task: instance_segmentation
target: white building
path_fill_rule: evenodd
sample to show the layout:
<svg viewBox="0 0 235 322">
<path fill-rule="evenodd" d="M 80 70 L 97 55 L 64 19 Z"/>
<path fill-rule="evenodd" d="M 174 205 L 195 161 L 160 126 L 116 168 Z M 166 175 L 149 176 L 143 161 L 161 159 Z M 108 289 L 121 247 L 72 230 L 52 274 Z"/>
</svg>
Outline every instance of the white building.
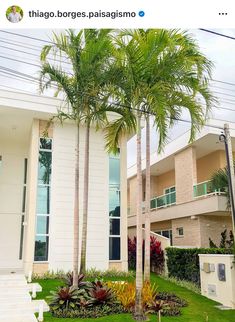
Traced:
<svg viewBox="0 0 235 322">
<path fill-rule="evenodd" d="M 58 99 L 0 90 L 0 247 L 0 269 L 9 270 L 23 269 L 26 273 L 30 271 L 41 272 L 48 270 L 62 270 L 67 271 L 72 269 L 73 239 L 74 176 L 75 170 L 75 141 L 76 129 L 74 124 L 66 123 L 62 126 L 56 122 L 49 130 L 48 140 L 43 137 L 43 132 L 48 119 L 55 114 L 63 102 Z M 127 270 L 127 239 L 126 190 L 126 139 L 122 140 L 119 156 L 109 156 L 104 148 L 105 143 L 102 131 L 97 132 L 91 128 L 90 153 L 90 171 L 89 194 L 88 226 L 87 263 L 88 268 L 95 267 L 102 270 L 115 267 L 123 270 Z M 84 129 L 81 128 L 80 163 L 80 197 L 82 201 L 83 190 Z M 82 221 L 82 202 L 80 202 L 80 215 Z"/>
</svg>

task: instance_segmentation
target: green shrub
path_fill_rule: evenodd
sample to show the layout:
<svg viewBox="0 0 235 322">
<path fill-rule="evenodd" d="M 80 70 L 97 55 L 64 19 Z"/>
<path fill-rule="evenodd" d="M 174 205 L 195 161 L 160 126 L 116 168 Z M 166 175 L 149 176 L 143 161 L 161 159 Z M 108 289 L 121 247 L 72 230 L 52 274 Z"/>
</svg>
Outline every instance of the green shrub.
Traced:
<svg viewBox="0 0 235 322">
<path fill-rule="evenodd" d="M 56 271 L 50 270 L 52 271 L 47 271 L 42 274 L 33 273 L 32 278 L 34 280 L 42 279 L 45 280 L 62 279 L 64 279 L 64 278 L 66 274 L 66 272 L 61 270 Z"/>
<path fill-rule="evenodd" d="M 232 249 L 210 248 L 188 248 L 186 249 L 182 248 L 178 248 L 170 247 L 166 248 L 167 260 L 167 264 L 169 277 L 174 277 L 179 280 L 184 280 L 189 281 L 198 285 L 200 285 L 200 277 L 199 258 L 198 254 L 232 254 Z"/>
<path fill-rule="evenodd" d="M 165 302 L 166 303 L 174 305 L 178 307 L 185 307 L 189 304 L 183 299 L 182 299 L 174 294 L 174 293 L 161 292 L 157 294 L 156 299 L 156 300 L 160 301 L 160 300 Z"/>
<path fill-rule="evenodd" d="M 135 277 L 135 272 L 131 271 L 127 272 L 119 271 L 115 269 L 107 270 L 104 271 L 95 269 L 96 268 L 92 268 L 88 270 L 87 270 L 85 275 L 87 279 L 91 279 L 116 278 L 124 278 Z"/>
<path fill-rule="evenodd" d="M 124 278 L 135 277 L 135 272 L 132 271 L 126 272 L 115 270 L 116 269 L 101 271 L 103 270 L 98 270 L 94 268 L 90 268 L 92 269 L 87 270 L 85 275 L 86 279 L 90 279 L 115 278 Z M 65 283 L 71 283 L 71 281 L 69 281 L 69 278 L 72 279 L 72 272 L 66 272 L 61 270 L 57 271 L 48 271 L 42 274 L 38 274 L 34 273 L 32 277 L 34 279 L 32 280 L 45 279 L 60 279 L 64 280 L 66 278 L 68 281 Z"/>
<path fill-rule="evenodd" d="M 201 294 L 201 290 L 198 284 L 190 282 L 191 281 L 181 280 L 180 280 L 174 277 L 170 277 L 165 275 L 161 275 L 161 277 L 167 281 L 168 281 L 177 285 L 185 288 L 198 294 Z"/>
<path fill-rule="evenodd" d="M 113 305 L 109 305 L 105 304 L 105 305 L 94 306 L 90 307 L 80 307 L 79 309 L 71 310 L 64 310 L 60 309 L 55 311 L 51 310 L 51 312 L 54 317 L 61 318 L 97 318 L 109 315 L 115 314 L 119 314 L 124 312 L 122 305 L 118 304 Z"/>
</svg>

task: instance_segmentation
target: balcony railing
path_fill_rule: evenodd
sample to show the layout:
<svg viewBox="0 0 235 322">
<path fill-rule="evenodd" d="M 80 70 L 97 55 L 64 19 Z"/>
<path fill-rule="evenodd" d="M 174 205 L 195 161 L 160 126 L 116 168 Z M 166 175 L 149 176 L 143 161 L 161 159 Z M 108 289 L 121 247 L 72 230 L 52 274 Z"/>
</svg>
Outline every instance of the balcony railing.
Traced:
<svg viewBox="0 0 235 322">
<path fill-rule="evenodd" d="M 205 181 L 197 184 L 193 186 L 193 194 L 194 198 L 201 197 L 201 196 L 205 196 L 213 194 L 221 194 L 223 193 L 219 190 L 221 189 L 214 189 L 211 181 L 209 180 L 210 181 Z"/>
<path fill-rule="evenodd" d="M 150 208 L 153 209 L 165 207 L 170 206 L 176 203 L 176 193 L 174 190 L 173 192 L 167 193 L 165 194 L 152 199 L 151 198 L 150 204 Z"/>
</svg>

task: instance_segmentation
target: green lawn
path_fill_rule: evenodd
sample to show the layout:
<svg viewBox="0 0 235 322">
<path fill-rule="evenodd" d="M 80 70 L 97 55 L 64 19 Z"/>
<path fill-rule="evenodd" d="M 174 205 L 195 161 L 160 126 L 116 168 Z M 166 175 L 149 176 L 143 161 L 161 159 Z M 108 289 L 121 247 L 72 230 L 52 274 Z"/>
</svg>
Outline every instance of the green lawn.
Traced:
<svg viewBox="0 0 235 322">
<path fill-rule="evenodd" d="M 159 277 L 152 274 L 152 281 L 157 283 L 159 287 L 159 291 L 173 292 L 177 295 L 187 300 L 189 305 L 182 309 L 182 315 L 179 317 L 163 317 L 162 322 L 230 322 L 235 322 L 235 310 L 223 311 L 215 308 L 216 303 L 198 294 L 196 294 L 182 287 L 178 286 Z M 45 313 L 45 322 L 87 322 L 91 321 L 104 322 L 129 322 L 133 321 L 132 317 L 128 314 L 124 314 L 116 315 L 95 319 L 63 319 L 53 318 L 49 313 Z M 38 294 L 38 298 L 45 298 L 49 293 L 49 291 L 54 289 L 58 286 L 62 284 L 60 280 L 37 280 L 43 288 L 43 292 Z M 150 322 L 156 321 L 156 317 L 151 316 Z"/>
</svg>

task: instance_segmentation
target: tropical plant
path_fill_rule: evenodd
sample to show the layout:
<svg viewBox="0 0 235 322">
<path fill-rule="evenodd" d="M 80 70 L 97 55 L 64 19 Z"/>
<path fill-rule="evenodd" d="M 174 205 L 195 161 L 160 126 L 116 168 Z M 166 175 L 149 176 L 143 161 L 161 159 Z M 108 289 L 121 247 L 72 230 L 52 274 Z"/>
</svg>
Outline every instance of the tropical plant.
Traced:
<svg viewBox="0 0 235 322">
<path fill-rule="evenodd" d="M 211 63 L 199 50 L 193 39 L 185 33 L 180 33 L 176 31 L 165 31 L 159 30 L 154 32 L 150 31 L 145 32 L 141 31 L 137 36 L 138 40 L 147 51 L 146 58 L 150 56 L 150 63 L 149 70 L 151 77 L 147 74 L 145 91 L 142 92 L 147 110 L 146 123 L 146 194 L 145 229 L 145 240 L 149 243 L 150 224 L 149 219 L 150 191 L 150 165 L 149 160 L 150 156 L 149 137 L 149 117 L 148 112 L 153 114 L 154 123 L 158 131 L 159 137 L 158 151 L 161 151 L 164 146 L 167 137 L 168 127 L 173 125 L 180 116 L 184 110 L 188 110 L 192 123 L 190 140 L 194 140 L 195 132 L 202 126 L 211 107 L 213 102 L 213 98 L 208 87 L 208 81 L 210 77 Z M 145 261 L 145 270 L 148 270 L 145 274 L 145 279 L 149 279 L 149 270 L 150 256 L 148 252 Z M 206 109 L 200 104 L 199 98 L 206 104 Z M 147 243 L 144 249 L 148 250 Z"/>
<path fill-rule="evenodd" d="M 83 210 L 82 242 L 81 249 L 81 261 L 80 272 L 85 273 L 86 263 L 87 228 L 89 180 L 89 155 L 90 127 L 94 124 L 97 130 L 106 120 L 103 107 L 105 98 L 102 95 L 106 83 L 111 81 L 111 75 L 109 69 L 110 60 L 108 59 L 112 51 L 112 43 L 109 36 L 110 30 L 103 29 L 99 30 L 91 29 L 81 30 L 77 35 L 72 29 L 58 35 L 54 34 L 53 44 L 47 45 L 43 48 L 41 55 L 42 64 L 41 73 L 41 90 L 56 85 L 57 87 L 56 95 L 61 92 L 65 95 L 68 104 L 67 109 L 62 108 L 58 112 L 57 118 L 63 123 L 66 119 L 72 120 L 76 123 L 77 127 L 76 158 L 75 177 L 75 193 L 74 216 L 74 244 L 73 259 L 74 285 L 77 284 L 78 268 L 79 212 L 79 132 L 80 122 L 86 127 L 85 136 L 84 175 Z M 48 62 L 48 55 L 52 53 L 57 58 L 66 57 L 71 64 L 71 71 L 68 72 L 59 67 Z"/>
<path fill-rule="evenodd" d="M 219 248 L 225 248 L 232 249 L 234 246 L 234 237 L 233 232 L 231 229 L 229 232 L 229 236 L 227 236 L 227 229 L 226 229 L 222 232 L 221 233 L 221 238 L 219 246 Z M 209 244 L 210 248 L 218 248 L 218 247 L 209 236 Z"/>
<path fill-rule="evenodd" d="M 84 274 L 80 274 L 78 277 L 78 281 L 77 288 L 80 289 L 87 289 L 91 288 L 91 283 L 87 281 L 84 281 L 85 276 Z M 69 287 L 73 285 L 73 272 L 68 272 L 64 277 L 65 284 Z"/>
<path fill-rule="evenodd" d="M 126 312 L 133 312 L 135 307 L 135 298 L 136 294 L 135 283 L 133 282 L 108 282 L 107 285 L 111 288 L 117 299 L 123 306 Z M 145 311 L 153 301 L 155 301 L 157 294 L 157 285 L 155 284 L 151 284 L 148 282 L 144 282 L 142 290 L 143 308 Z"/>
<path fill-rule="evenodd" d="M 164 268 L 164 253 L 161 247 L 161 242 L 156 239 L 156 237 L 152 236 L 150 236 L 150 263 L 152 270 L 158 273 L 162 273 Z"/>
<path fill-rule="evenodd" d="M 118 283 L 114 284 L 114 289 L 113 289 L 117 297 L 118 301 L 120 301 L 126 312 L 132 312 L 134 308 L 135 304 L 135 297 L 136 295 L 135 284 L 130 282 L 127 282 L 123 283 Z"/>
<path fill-rule="evenodd" d="M 169 303 L 173 303 L 179 307 L 185 307 L 189 304 L 185 300 L 177 296 L 174 293 L 160 292 L 156 295 L 156 299 L 159 300 Z"/>
<path fill-rule="evenodd" d="M 212 64 L 200 51 L 196 43 L 189 34 L 175 30 L 164 30 L 160 29 L 150 30 L 140 30 L 122 31 L 115 38 L 116 53 L 117 63 L 122 71 L 123 76 L 118 88 L 114 94 L 117 101 L 129 107 L 136 118 L 137 162 L 137 210 L 136 215 L 137 237 L 136 293 L 135 319 L 140 320 L 144 319 L 141 295 L 141 291 L 143 286 L 142 275 L 142 180 L 141 157 L 141 117 L 145 115 L 153 114 L 154 124 L 158 131 L 159 135 L 158 150 L 162 149 L 167 140 L 168 128 L 171 126 L 179 119 L 183 112 L 187 111 L 192 121 L 190 140 L 192 141 L 195 136 L 196 131 L 201 128 L 214 101 L 208 87 L 208 81 L 210 77 Z M 113 130 L 108 132 L 117 137 L 118 127 L 118 123 L 110 125 Z M 146 221 L 147 233 L 149 233 L 149 223 Z M 148 263 L 145 267 L 149 270 L 150 266 Z M 146 278 L 148 278 L 150 272 L 146 273 Z M 150 262 L 149 256 L 146 261 Z M 147 236 L 147 243 L 150 237 Z"/>
<path fill-rule="evenodd" d="M 112 305 L 108 305 L 108 304 L 92 306 L 80 307 L 78 309 L 72 310 L 63 310 L 59 309 L 55 311 L 52 311 L 53 316 L 59 318 L 74 318 L 72 319 L 81 318 L 92 318 L 93 320 L 97 318 L 109 315 L 117 314 L 122 313 L 124 312 L 123 307 L 119 304 L 114 303 L 116 304 Z"/>
<path fill-rule="evenodd" d="M 150 303 L 146 312 L 147 312 L 147 314 L 151 313 L 152 314 L 157 313 L 163 309 L 167 304 L 163 303 L 165 302 L 161 300 L 157 301 L 153 301 L 152 303 Z"/>
<path fill-rule="evenodd" d="M 227 199 L 227 207 L 229 210 L 231 206 L 230 203 L 229 187 L 228 182 L 228 168 L 226 167 L 216 170 L 212 175 L 211 178 L 211 182 L 213 191 L 219 191 L 224 193 Z M 234 168 L 235 166 L 235 160 L 234 162 Z"/>
<path fill-rule="evenodd" d="M 76 287 L 72 286 L 71 287 L 65 286 L 67 287 L 61 287 L 59 288 L 55 291 L 51 291 L 51 296 L 48 296 L 49 301 L 49 305 L 53 311 L 60 309 L 64 310 L 65 309 L 74 309 L 78 306 L 79 306 L 81 301 L 87 298 L 87 295 L 85 291 L 81 289 L 82 290 L 78 290 Z"/>
<path fill-rule="evenodd" d="M 164 268 L 164 253 L 161 247 L 161 242 L 157 240 L 154 236 L 150 236 L 150 245 L 149 249 L 150 253 L 150 262 L 151 270 L 155 272 L 162 273 L 162 272 Z M 136 269 L 136 236 L 132 239 L 128 238 L 128 265 L 129 269 Z M 143 240 L 143 248 L 142 246 L 143 252 L 143 258 L 145 258 L 145 240 Z"/>
<path fill-rule="evenodd" d="M 111 288 L 107 287 L 102 281 L 97 280 L 93 282 L 92 283 L 92 287 L 90 291 L 89 290 L 89 294 L 91 298 L 92 303 L 96 305 L 107 304 L 113 303 L 114 301 L 114 296 Z"/>
<path fill-rule="evenodd" d="M 157 288 L 158 288 L 156 284 L 152 284 L 148 281 L 145 281 L 143 285 L 142 294 L 143 303 L 145 308 L 146 308 L 152 305 L 153 302 L 155 302 L 158 292 L 157 293 Z"/>
<path fill-rule="evenodd" d="M 136 268 L 136 237 L 135 237 L 132 239 L 128 237 L 128 268 L 131 270 L 135 270 Z"/>
</svg>

